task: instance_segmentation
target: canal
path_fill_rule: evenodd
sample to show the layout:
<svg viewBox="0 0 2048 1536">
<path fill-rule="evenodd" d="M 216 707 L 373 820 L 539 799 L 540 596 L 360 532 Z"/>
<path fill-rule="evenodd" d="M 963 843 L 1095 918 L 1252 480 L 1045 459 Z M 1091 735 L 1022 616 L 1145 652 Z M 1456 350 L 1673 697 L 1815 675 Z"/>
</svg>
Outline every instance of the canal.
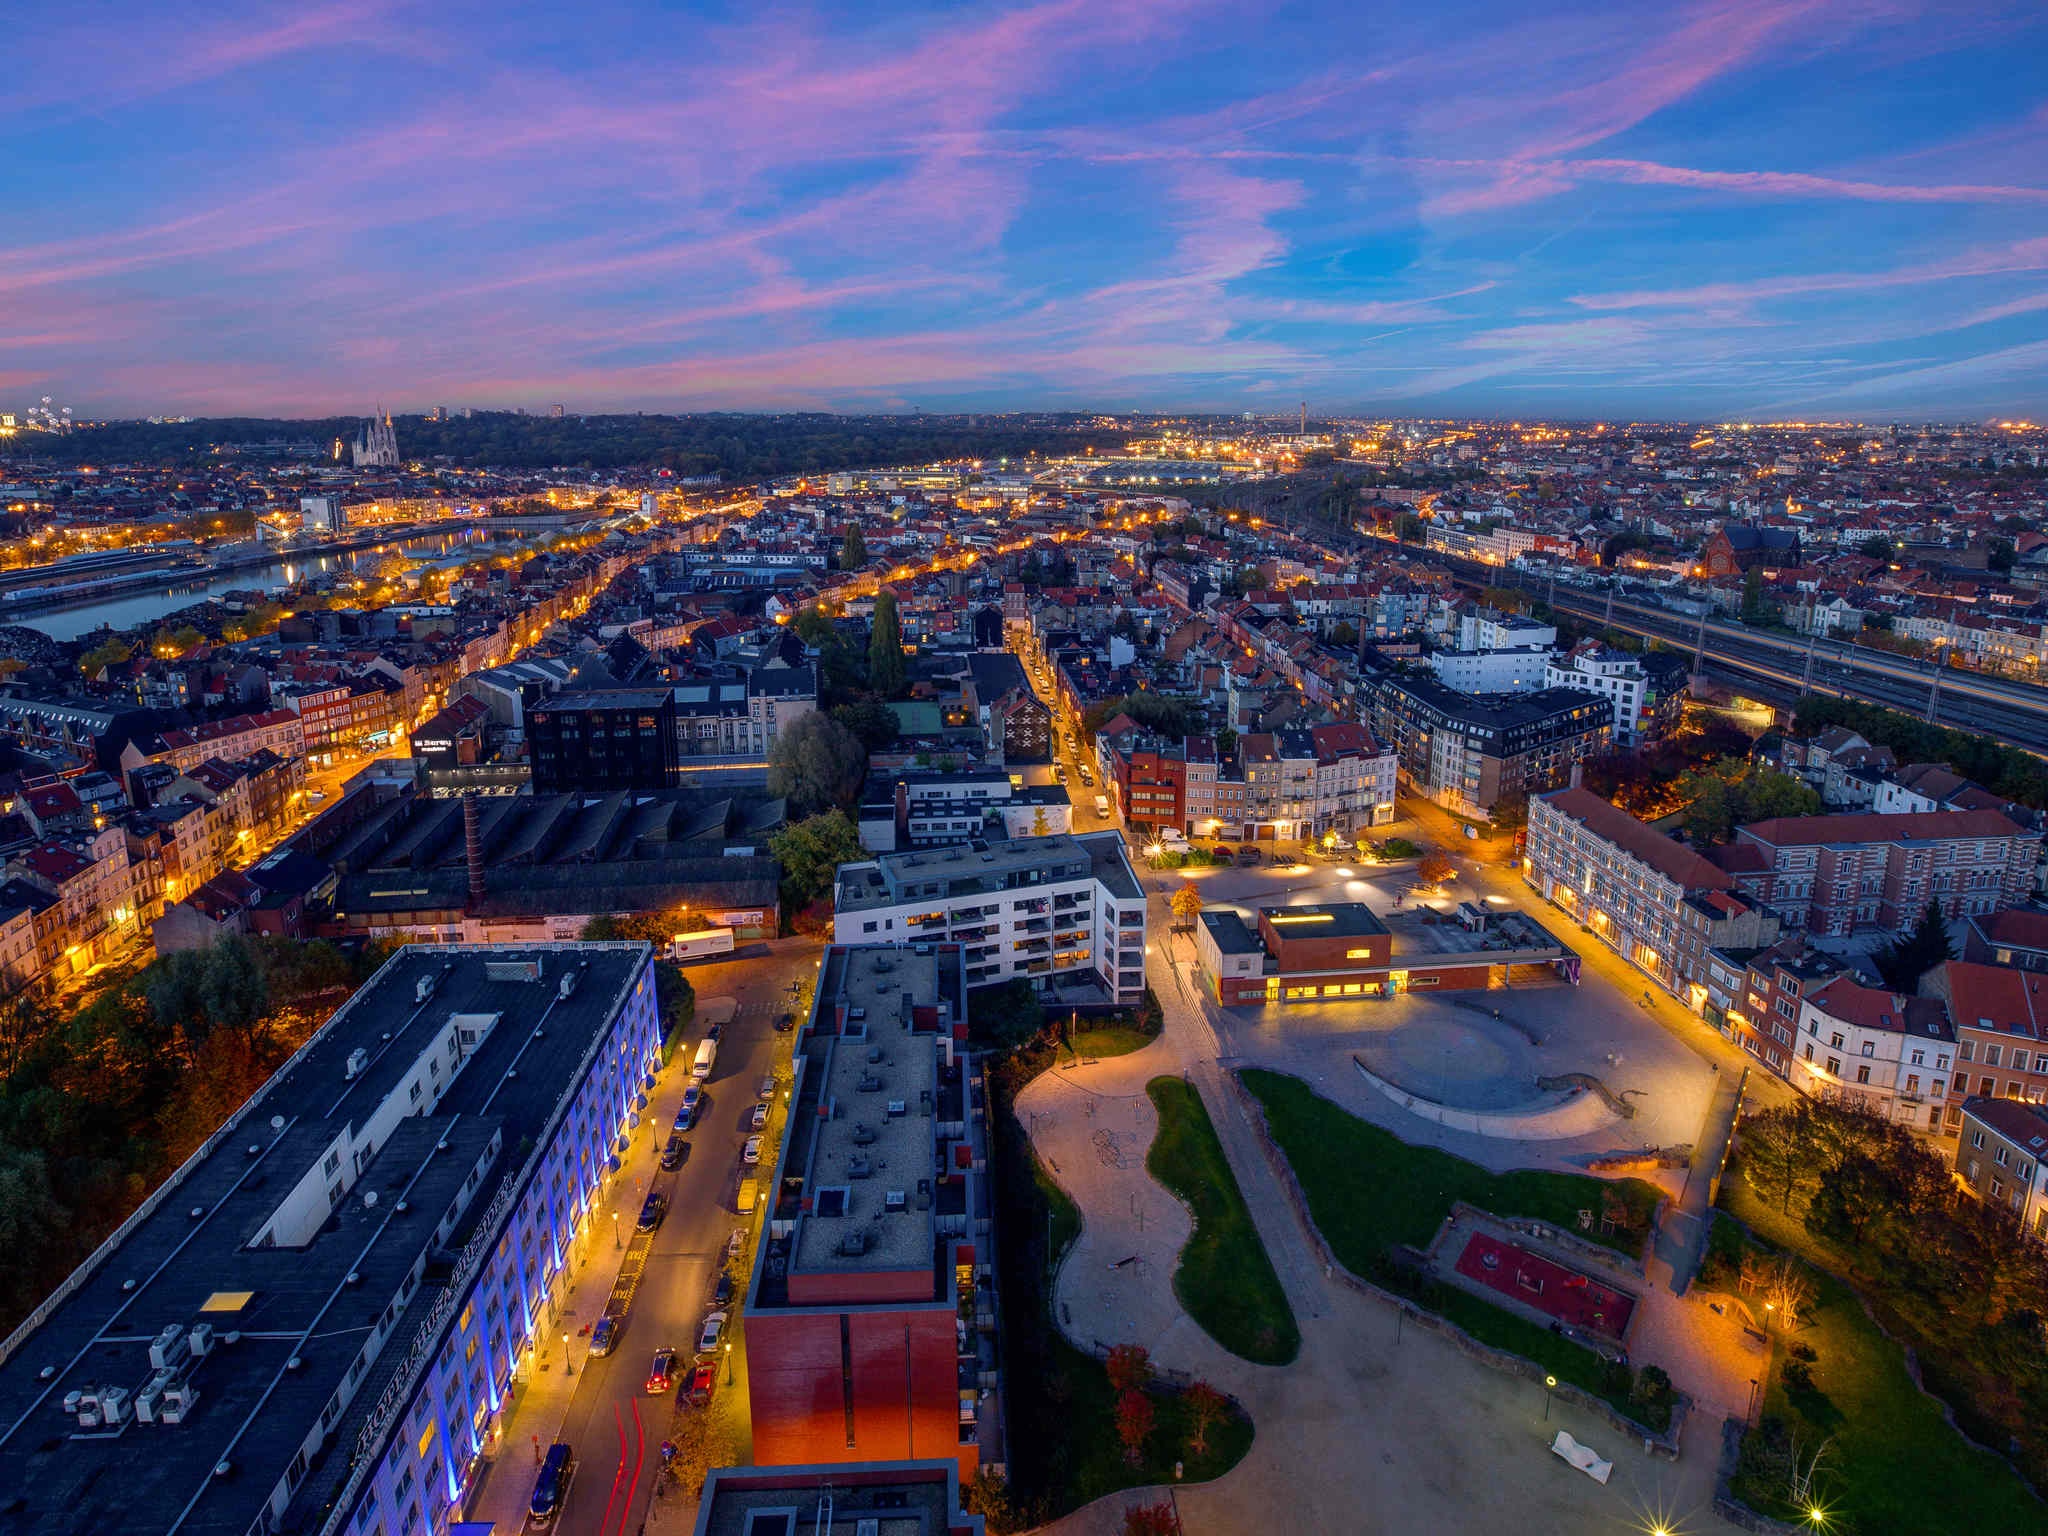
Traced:
<svg viewBox="0 0 2048 1536">
<path fill-rule="evenodd" d="M 525 541 L 519 537 L 471 527 L 358 550 L 330 553 L 294 552 L 263 566 L 247 566 L 214 576 L 200 571 L 178 573 L 177 579 L 164 587 L 129 591 L 66 608 L 44 608 L 8 621 L 39 630 L 58 641 L 70 641 L 106 625 L 118 631 L 146 625 L 187 607 L 233 591 L 283 591 L 305 578 L 373 564 L 396 550 L 424 565 L 473 545 L 477 553 L 507 551 Z"/>
</svg>

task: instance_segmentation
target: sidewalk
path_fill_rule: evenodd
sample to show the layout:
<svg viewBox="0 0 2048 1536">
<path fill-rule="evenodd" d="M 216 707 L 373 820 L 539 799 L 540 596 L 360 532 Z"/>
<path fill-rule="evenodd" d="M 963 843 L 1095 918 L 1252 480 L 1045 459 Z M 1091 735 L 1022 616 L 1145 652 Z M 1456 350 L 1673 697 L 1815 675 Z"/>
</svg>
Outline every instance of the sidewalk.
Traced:
<svg viewBox="0 0 2048 1536">
<path fill-rule="evenodd" d="M 582 1380 L 587 1347 L 586 1329 L 601 1315 L 626 1255 L 626 1249 L 603 1246 L 599 1224 L 609 1224 L 606 1212 L 642 1198 L 656 1155 L 690 1080 L 687 1059 L 680 1048 L 661 1073 L 620 1160 L 620 1171 L 601 1187 L 581 1234 L 572 1244 L 570 1260 L 553 1288 L 552 1325 L 540 1334 L 534 1359 L 508 1397 L 496 1453 L 488 1458 L 464 1511 L 471 1522 L 491 1522 L 498 1531 L 516 1532 L 523 1529 L 536 1459 L 535 1440 L 541 1452 L 558 1438 Z M 570 1336 L 566 1351 L 576 1370 L 565 1372 L 563 1334 Z"/>
</svg>

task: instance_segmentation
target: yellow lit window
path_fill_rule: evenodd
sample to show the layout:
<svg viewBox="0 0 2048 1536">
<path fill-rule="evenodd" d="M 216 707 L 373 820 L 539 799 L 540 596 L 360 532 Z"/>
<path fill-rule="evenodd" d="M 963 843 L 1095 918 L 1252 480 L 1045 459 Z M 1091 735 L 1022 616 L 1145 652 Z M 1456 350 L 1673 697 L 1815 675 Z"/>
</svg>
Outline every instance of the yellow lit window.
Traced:
<svg viewBox="0 0 2048 1536">
<path fill-rule="evenodd" d="M 418 1454 L 420 1459 L 424 1461 L 428 1456 L 435 1442 L 438 1430 L 435 1422 L 430 1421 L 422 1434 L 418 1443 Z"/>
<path fill-rule="evenodd" d="M 1346 957 L 1352 959 L 1368 959 L 1372 958 L 1370 949 L 1359 948 L 1347 950 Z"/>
</svg>

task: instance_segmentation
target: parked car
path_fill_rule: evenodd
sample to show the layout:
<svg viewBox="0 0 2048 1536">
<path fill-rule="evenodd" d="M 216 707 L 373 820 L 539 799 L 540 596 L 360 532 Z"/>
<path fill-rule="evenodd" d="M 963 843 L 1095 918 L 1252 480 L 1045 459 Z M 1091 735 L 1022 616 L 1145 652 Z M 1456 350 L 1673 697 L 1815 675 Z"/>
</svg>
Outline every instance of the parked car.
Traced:
<svg viewBox="0 0 2048 1536">
<path fill-rule="evenodd" d="M 1053 768 L 1053 775 L 1056 783 L 1063 784 L 1068 783 L 1068 773 L 1064 765 L 1055 764 Z"/>
<path fill-rule="evenodd" d="M 685 1140 L 682 1131 L 673 1131 L 662 1151 L 660 1159 L 661 1167 L 666 1170 L 673 1170 L 680 1167 L 687 1159 L 689 1152 L 689 1143 Z"/>
<path fill-rule="evenodd" d="M 713 1307 L 723 1307 L 730 1302 L 734 1291 L 734 1284 L 729 1271 L 721 1269 L 715 1282 L 712 1294 Z"/>
<path fill-rule="evenodd" d="M 766 1100 L 772 1099 L 776 1091 L 776 1079 L 772 1073 L 761 1077 L 757 1085 L 757 1097 Z"/>
<path fill-rule="evenodd" d="M 1245 846 L 1239 849 L 1236 856 L 1236 863 L 1241 866 L 1255 866 L 1261 862 L 1261 856 L 1257 847 Z"/>
<path fill-rule="evenodd" d="M 573 1453 L 568 1443 L 556 1442 L 550 1446 L 537 1473 L 529 1506 L 529 1523 L 538 1528 L 551 1524 L 561 1507 L 574 1471 Z"/>
<path fill-rule="evenodd" d="M 679 1131 L 689 1131 L 693 1126 L 702 1102 L 702 1090 L 698 1085 L 692 1084 L 685 1089 L 681 1105 L 674 1122 L 674 1130 Z"/>
<path fill-rule="evenodd" d="M 741 1157 L 744 1164 L 759 1164 L 763 1138 L 757 1134 L 746 1138 L 743 1145 Z"/>
<path fill-rule="evenodd" d="M 648 1194 L 636 1223 L 636 1229 L 643 1233 L 651 1233 L 657 1229 L 665 1216 L 667 1203 L 664 1196 L 657 1192 Z"/>
<path fill-rule="evenodd" d="M 710 1405 L 717 1383 L 718 1368 L 715 1363 L 706 1362 L 692 1367 L 678 1393 L 680 1402 L 688 1406 L 701 1408 Z"/>
<path fill-rule="evenodd" d="M 609 1313 L 600 1317 L 592 1329 L 589 1342 L 588 1353 L 591 1357 L 606 1357 L 616 1348 L 623 1327 L 623 1319 Z"/>
<path fill-rule="evenodd" d="M 749 1115 L 749 1125 L 752 1130 L 757 1131 L 763 1130 L 767 1122 L 770 1107 L 767 1101 L 755 1103 Z"/>
<path fill-rule="evenodd" d="M 713 1024 L 707 1030 L 705 1038 L 715 1043 L 723 1040 L 723 1028 L 721 1024 Z"/>
<path fill-rule="evenodd" d="M 704 1321 L 697 1341 L 696 1352 L 700 1357 L 714 1355 L 718 1352 L 728 1317 L 727 1312 L 720 1310 L 708 1314 Z"/>
<path fill-rule="evenodd" d="M 646 1383 L 646 1390 L 649 1395 L 656 1395 L 667 1392 L 673 1384 L 678 1352 L 673 1346 L 655 1350 Z"/>
<path fill-rule="evenodd" d="M 728 1260 L 735 1258 L 743 1251 L 746 1239 L 745 1228 L 735 1228 L 729 1237 L 726 1247 L 726 1252 Z"/>
<path fill-rule="evenodd" d="M 774 1027 L 777 1032 L 789 1032 L 794 1028 L 796 1021 L 794 1012 L 785 1012 L 779 1015 Z"/>
</svg>

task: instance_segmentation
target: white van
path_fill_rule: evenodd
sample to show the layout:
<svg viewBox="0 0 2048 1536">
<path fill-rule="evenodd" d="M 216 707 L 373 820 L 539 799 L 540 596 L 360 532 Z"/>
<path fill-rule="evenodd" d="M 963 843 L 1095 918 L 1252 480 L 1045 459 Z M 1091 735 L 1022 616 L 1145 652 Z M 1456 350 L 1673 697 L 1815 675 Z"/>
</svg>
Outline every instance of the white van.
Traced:
<svg viewBox="0 0 2048 1536">
<path fill-rule="evenodd" d="M 1106 819 L 1110 816 L 1110 806 L 1106 795 L 1099 794 L 1094 797 L 1093 803 L 1096 814 L 1100 817 Z"/>
<path fill-rule="evenodd" d="M 708 1079 L 713 1069 L 719 1044 L 716 1039 L 707 1038 L 699 1046 L 695 1055 L 692 1068 L 692 1076 L 699 1081 Z"/>
</svg>

